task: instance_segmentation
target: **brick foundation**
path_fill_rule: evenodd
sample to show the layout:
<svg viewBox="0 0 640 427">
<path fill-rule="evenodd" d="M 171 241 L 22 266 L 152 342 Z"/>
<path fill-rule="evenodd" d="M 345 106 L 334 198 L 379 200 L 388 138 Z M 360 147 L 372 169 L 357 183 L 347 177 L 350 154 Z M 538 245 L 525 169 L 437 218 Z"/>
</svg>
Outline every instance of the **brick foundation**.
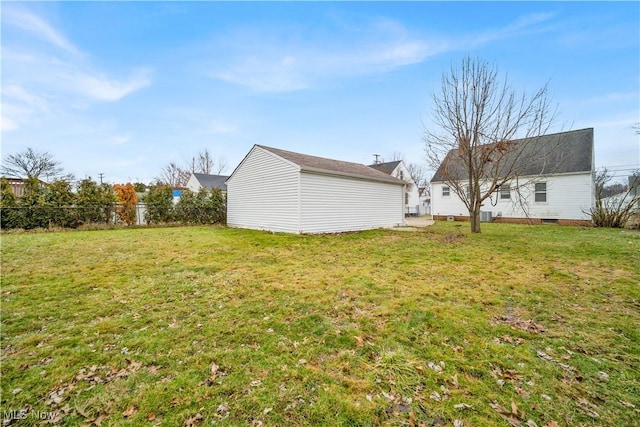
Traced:
<svg viewBox="0 0 640 427">
<path fill-rule="evenodd" d="M 575 226 L 582 226 L 589 227 L 593 225 L 591 220 L 560 219 L 546 221 L 540 218 L 520 218 L 498 217 L 494 217 L 492 222 L 501 223 L 513 223 L 537 225 L 546 224 L 553 224 Z M 453 217 L 454 221 L 469 221 L 471 217 L 467 216 L 452 215 L 450 216 L 442 215 L 434 215 L 433 219 L 437 221 L 447 221 L 449 217 Z"/>
</svg>

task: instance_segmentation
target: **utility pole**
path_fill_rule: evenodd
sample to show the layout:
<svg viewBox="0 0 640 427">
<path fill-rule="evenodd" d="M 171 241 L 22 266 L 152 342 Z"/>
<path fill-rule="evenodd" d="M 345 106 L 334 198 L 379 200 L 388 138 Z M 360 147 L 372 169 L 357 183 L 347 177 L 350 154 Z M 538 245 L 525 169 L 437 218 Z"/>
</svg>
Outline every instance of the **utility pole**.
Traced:
<svg viewBox="0 0 640 427">
<path fill-rule="evenodd" d="M 99 173 L 100 183 L 102 186 L 103 182 L 103 176 L 106 174 L 102 173 Z"/>
<path fill-rule="evenodd" d="M 375 158 L 374 163 L 374 164 L 378 164 L 380 163 L 379 159 L 380 155 L 378 154 L 373 154 L 374 158 Z"/>
</svg>

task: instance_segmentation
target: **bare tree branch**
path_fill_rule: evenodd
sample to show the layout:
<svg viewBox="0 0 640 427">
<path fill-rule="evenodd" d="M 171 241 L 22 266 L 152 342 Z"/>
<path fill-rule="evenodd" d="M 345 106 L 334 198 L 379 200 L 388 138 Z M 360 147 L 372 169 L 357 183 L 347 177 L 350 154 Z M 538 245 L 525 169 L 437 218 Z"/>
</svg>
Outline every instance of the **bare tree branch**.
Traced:
<svg viewBox="0 0 640 427">
<path fill-rule="evenodd" d="M 215 160 L 208 149 L 204 149 L 190 159 L 184 167 L 180 166 L 175 162 L 171 162 L 162 168 L 160 174 L 156 179 L 156 181 L 175 187 L 185 187 L 192 173 L 211 174 L 222 174 L 227 167 L 226 161 L 222 158 Z"/>
<path fill-rule="evenodd" d="M 426 129 L 424 139 L 427 159 L 433 170 L 440 169 L 445 181 L 454 192 L 464 203 L 470 214 L 472 232 L 480 232 L 480 208 L 483 202 L 491 197 L 499 186 L 522 176 L 523 159 L 531 157 L 539 158 L 549 154 L 541 152 L 543 146 L 536 147 L 536 138 L 546 133 L 556 118 L 556 110 L 551 108 L 546 84 L 530 96 L 516 93 L 509 85 L 506 78 L 500 79 L 496 68 L 480 60 L 467 57 L 458 68 L 452 66 L 449 72 L 443 75 L 439 92 L 433 94 L 434 109 L 433 113 L 434 129 Z"/>
<path fill-rule="evenodd" d="M 28 147 L 25 151 L 9 155 L 3 162 L 2 169 L 2 174 L 8 177 L 23 178 L 31 178 L 42 179 L 48 182 L 57 179 L 62 179 L 69 180 L 73 178 L 71 174 L 64 174 L 64 169 L 61 167 L 60 162 L 55 160 L 52 154 L 45 152 L 40 152 Z"/>
</svg>

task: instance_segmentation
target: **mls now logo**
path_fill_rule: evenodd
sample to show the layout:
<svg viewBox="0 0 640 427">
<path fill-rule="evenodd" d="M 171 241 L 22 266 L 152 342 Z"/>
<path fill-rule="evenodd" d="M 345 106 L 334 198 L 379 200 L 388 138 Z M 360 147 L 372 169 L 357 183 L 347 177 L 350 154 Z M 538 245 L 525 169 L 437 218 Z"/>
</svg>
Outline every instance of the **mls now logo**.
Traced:
<svg viewBox="0 0 640 427">
<path fill-rule="evenodd" d="M 7 421 L 16 420 L 23 420 L 27 418 L 28 414 L 28 410 L 26 409 L 21 409 L 19 410 L 15 410 L 3 411 L 3 420 Z"/>
</svg>

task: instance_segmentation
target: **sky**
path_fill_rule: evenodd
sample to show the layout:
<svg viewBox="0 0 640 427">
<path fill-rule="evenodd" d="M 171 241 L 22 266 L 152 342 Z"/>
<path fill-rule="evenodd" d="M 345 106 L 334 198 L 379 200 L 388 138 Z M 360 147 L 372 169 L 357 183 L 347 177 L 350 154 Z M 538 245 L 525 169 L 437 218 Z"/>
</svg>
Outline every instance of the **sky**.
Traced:
<svg viewBox="0 0 640 427">
<path fill-rule="evenodd" d="M 489 62 L 518 92 L 532 93 L 548 82 L 553 103 L 558 107 L 559 119 L 552 131 L 594 127 L 596 167 L 610 167 L 620 178 L 640 166 L 640 137 L 632 126 L 640 121 L 640 3 L 633 2 L 171 2 L 1 2 L 1 158 L 30 148 L 51 153 L 76 179 L 102 177 L 110 183 L 152 182 L 169 162 L 183 164 L 203 149 L 227 163 L 226 174 L 230 174 L 255 143 L 333 159 L 371 164 L 376 153 L 387 161 L 400 153 L 406 161 L 425 165 L 423 134 L 433 124 L 433 94 L 437 94 L 443 74 L 469 56 Z"/>
</svg>

